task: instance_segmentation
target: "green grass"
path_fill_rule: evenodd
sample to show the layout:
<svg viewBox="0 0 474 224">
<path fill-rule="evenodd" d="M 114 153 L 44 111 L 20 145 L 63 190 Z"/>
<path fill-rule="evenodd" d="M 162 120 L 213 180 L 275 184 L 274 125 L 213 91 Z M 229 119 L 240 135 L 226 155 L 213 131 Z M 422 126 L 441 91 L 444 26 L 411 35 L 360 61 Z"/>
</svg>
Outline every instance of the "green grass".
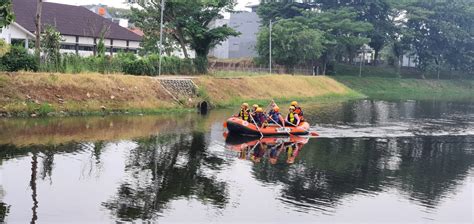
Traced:
<svg viewBox="0 0 474 224">
<path fill-rule="evenodd" d="M 443 100 L 466 101 L 474 100 L 474 81 L 470 80 L 433 80 L 411 79 L 386 78 L 374 77 L 362 77 L 364 78 L 345 76 L 338 76 L 334 78 L 352 89 L 368 96 L 371 98 L 393 100 L 403 99 L 422 100 Z"/>
<path fill-rule="evenodd" d="M 367 65 L 363 65 L 361 75 L 363 77 L 373 77 L 396 78 L 414 78 L 418 79 L 424 77 L 428 79 L 438 79 L 438 74 L 434 71 L 427 71 L 423 72 L 415 68 L 402 68 L 399 72 L 397 67 L 383 65 L 377 66 Z M 360 65 L 352 65 L 339 63 L 335 65 L 335 76 L 359 76 L 360 69 Z M 467 78 L 472 79 L 474 75 L 465 73 L 453 71 L 441 71 L 439 79 L 465 79 Z"/>
</svg>

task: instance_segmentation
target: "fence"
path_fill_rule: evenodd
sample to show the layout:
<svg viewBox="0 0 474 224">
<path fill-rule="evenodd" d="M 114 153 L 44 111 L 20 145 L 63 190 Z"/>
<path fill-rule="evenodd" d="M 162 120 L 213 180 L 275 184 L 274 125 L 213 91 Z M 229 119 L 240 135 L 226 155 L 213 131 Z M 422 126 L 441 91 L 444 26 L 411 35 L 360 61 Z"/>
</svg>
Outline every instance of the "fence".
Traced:
<svg viewBox="0 0 474 224">
<path fill-rule="evenodd" d="M 209 68 L 210 71 L 227 71 L 238 72 L 259 73 L 269 73 L 270 71 L 268 67 L 245 66 L 220 65 L 213 65 L 211 64 Z M 292 73 L 294 74 L 305 75 L 315 75 L 317 74 L 319 69 L 315 68 L 314 69 L 310 68 L 294 68 Z M 280 66 L 274 66 L 276 67 L 272 67 L 272 74 L 288 74 L 288 73 L 285 68 L 284 68 Z"/>
</svg>

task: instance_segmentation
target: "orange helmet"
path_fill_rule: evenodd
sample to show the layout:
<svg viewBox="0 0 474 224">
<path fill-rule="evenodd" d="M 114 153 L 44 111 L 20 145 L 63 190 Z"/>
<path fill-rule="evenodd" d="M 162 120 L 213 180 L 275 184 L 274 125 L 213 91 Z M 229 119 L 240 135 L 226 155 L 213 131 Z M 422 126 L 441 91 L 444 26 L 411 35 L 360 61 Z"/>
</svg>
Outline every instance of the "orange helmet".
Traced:
<svg viewBox="0 0 474 224">
<path fill-rule="evenodd" d="M 260 106 L 257 104 L 255 104 L 251 107 L 258 108 Z"/>
<path fill-rule="evenodd" d="M 256 112 L 263 112 L 263 109 L 260 107 L 259 106 L 256 110 Z"/>
<path fill-rule="evenodd" d="M 248 108 L 249 106 L 249 104 L 248 103 L 244 103 L 243 102 L 242 107 Z"/>
<path fill-rule="evenodd" d="M 295 106 L 295 108 L 298 104 L 298 102 L 296 101 L 292 101 L 291 104 L 291 106 Z"/>
<path fill-rule="evenodd" d="M 280 110 L 281 109 L 277 106 L 276 106 L 272 109 L 276 112 L 279 112 Z"/>
</svg>

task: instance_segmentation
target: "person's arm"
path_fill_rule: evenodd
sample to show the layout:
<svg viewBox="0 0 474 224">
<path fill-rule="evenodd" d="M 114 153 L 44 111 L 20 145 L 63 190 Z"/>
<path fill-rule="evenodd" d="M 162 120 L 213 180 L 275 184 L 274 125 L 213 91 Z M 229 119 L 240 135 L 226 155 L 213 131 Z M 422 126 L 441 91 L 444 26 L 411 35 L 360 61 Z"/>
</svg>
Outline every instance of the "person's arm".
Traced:
<svg viewBox="0 0 474 224">
<path fill-rule="evenodd" d="M 281 124 L 282 122 L 282 127 L 285 127 L 285 123 L 286 123 L 284 118 L 283 118 L 281 114 L 279 116 Z"/>
<path fill-rule="evenodd" d="M 299 126 L 300 122 L 300 118 L 299 117 L 297 114 L 294 114 L 295 118 L 297 121 L 296 126 Z"/>
</svg>

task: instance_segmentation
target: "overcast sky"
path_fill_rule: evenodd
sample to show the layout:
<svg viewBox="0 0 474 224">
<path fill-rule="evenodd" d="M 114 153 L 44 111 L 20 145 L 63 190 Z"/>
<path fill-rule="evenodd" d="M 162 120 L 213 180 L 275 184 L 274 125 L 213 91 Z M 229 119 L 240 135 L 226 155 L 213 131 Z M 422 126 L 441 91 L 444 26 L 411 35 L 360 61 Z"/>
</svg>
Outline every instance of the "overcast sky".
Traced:
<svg viewBox="0 0 474 224">
<path fill-rule="evenodd" d="M 45 0 L 48 2 L 53 2 L 65 4 L 78 5 L 98 4 L 102 4 L 115 7 L 127 8 L 126 0 Z M 245 5 L 249 4 L 250 3 L 256 3 L 260 1 L 258 0 L 237 0 L 238 4 L 236 9 L 241 10 L 245 9 Z"/>
</svg>

